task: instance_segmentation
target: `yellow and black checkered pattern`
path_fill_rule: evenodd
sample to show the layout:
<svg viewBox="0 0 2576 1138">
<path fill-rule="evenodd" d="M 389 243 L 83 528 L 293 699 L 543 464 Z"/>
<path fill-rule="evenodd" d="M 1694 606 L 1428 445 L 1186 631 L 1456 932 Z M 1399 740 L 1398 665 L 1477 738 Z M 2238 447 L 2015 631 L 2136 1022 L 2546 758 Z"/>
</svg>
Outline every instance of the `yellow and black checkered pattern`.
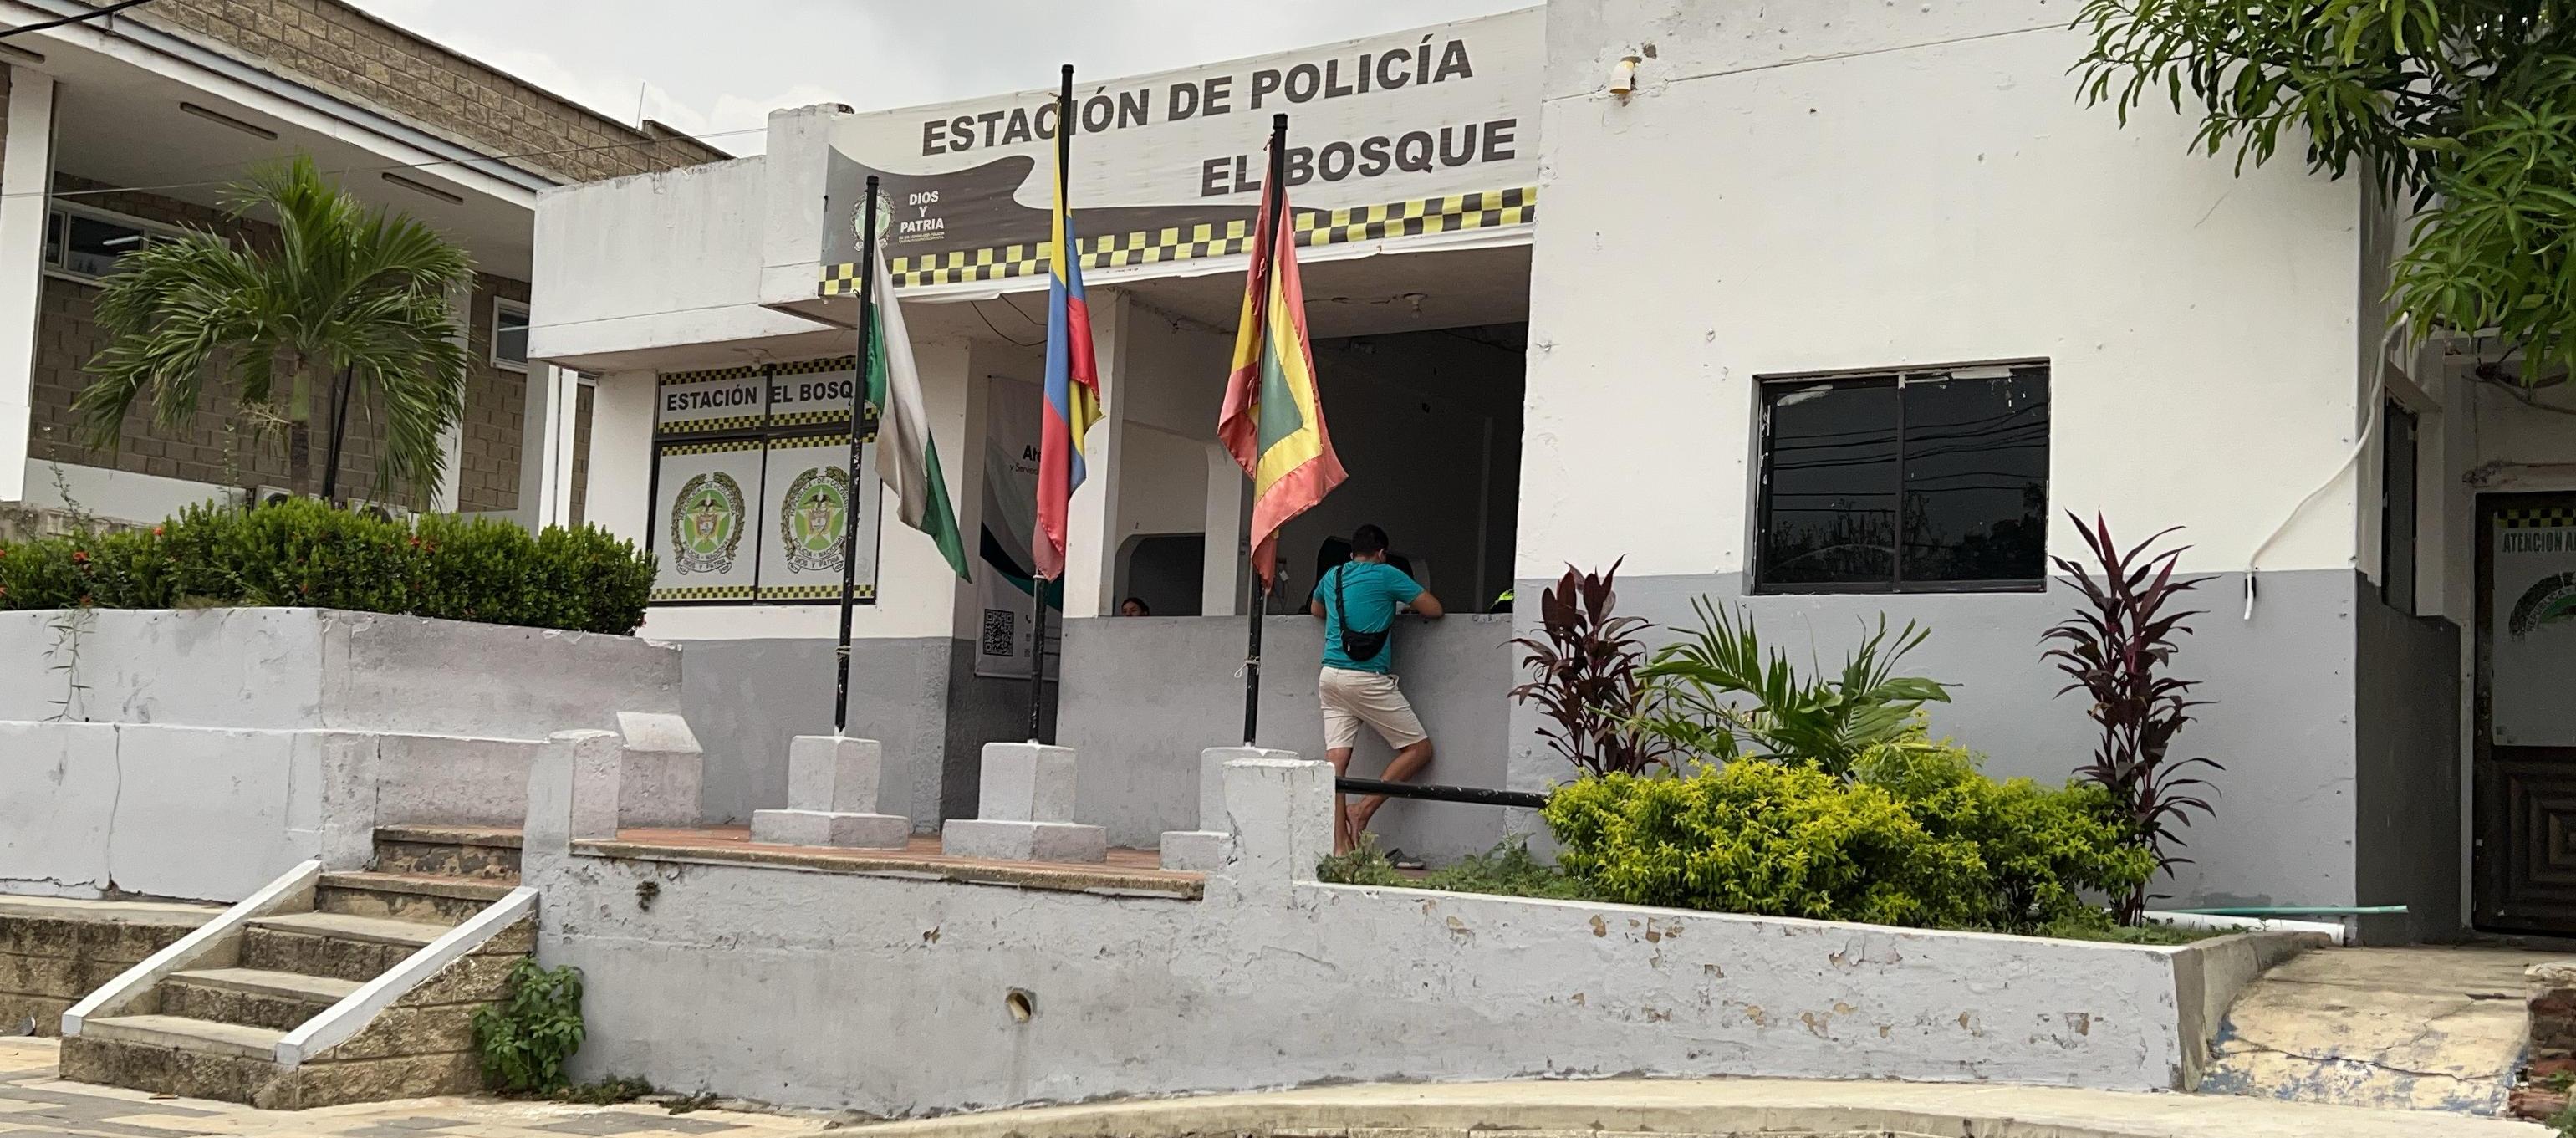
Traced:
<svg viewBox="0 0 2576 1138">
<path fill-rule="evenodd" d="M 2564 506 L 2541 506 L 2537 507 L 2512 507 L 2499 509 L 2495 515 L 2497 526 L 2504 529 L 2576 527 L 2576 507 Z"/>
<path fill-rule="evenodd" d="M 766 587 L 760 590 L 758 596 L 762 600 L 797 600 L 838 599 L 841 591 L 837 584 Z M 876 596 L 873 584 L 861 583 L 853 591 L 854 598 L 861 600 L 871 600 Z"/>
<path fill-rule="evenodd" d="M 657 588 L 651 592 L 652 602 L 688 602 L 718 600 L 745 600 L 755 598 L 755 589 L 748 585 L 685 587 L 679 588 Z"/>
<path fill-rule="evenodd" d="M 669 456 L 725 453 L 761 450 L 764 444 L 760 439 L 694 443 L 665 444 L 661 449 L 662 455 Z"/>
<path fill-rule="evenodd" d="M 1300 247 L 1315 247 L 1386 238 L 1531 224 L 1536 216 L 1536 187 L 1453 195 L 1299 215 L 1296 219 Z M 1248 246 L 1252 221 L 1237 221 L 1107 235 L 1084 242 L 1083 266 L 1086 270 L 1178 261 L 1243 253 Z M 898 288 L 1006 279 L 1047 273 L 1046 245 L 1038 243 L 895 258 L 889 269 Z M 825 267 L 819 293 L 824 296 L 854 294 L 860 268 L 853 262 Z"/>
<path fill-rule="evenodd" d="M 787 376 L 823 373 L 855 369 L 855 356 L 841 356 L 763 365 L 748 365 L 700 371 L 663 373 L 658 378 L 659 386 L 665 386 L 692 383 L 756 378 L 764 375 Z"/>
</svg>

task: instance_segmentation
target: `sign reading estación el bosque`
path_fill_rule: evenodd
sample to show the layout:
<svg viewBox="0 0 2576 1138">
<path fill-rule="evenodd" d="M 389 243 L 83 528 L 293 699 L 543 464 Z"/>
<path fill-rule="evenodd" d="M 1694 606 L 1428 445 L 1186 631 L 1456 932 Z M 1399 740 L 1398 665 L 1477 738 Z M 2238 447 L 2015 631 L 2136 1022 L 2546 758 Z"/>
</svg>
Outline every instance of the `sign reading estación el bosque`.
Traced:
<svg viewBox="0 0 2576 1138">
<path fill-rule="evenodd" d="M 1141 77 L 1106 80 L 1076 75 L 1074 163 L 1069 188 L 1088 269 L 1154 263 L 1237 253 L 1260 200 L 1272 114 L 1291 115 L 1286 182 L 1311 244 L 1415 238 L 1526 226 L 1534 219 L 1543 11 L 1533 8 L 1470 21 Z M 1047 237 L 1058 110 L 1056 90 L 1039 89 L 986 99 L 852 116 L 834 128 L 823 256 L 826 295 L 852 290 L 865 179 L 878 174 L 880 222 L 898 284 L 908 287 L 1038 274 Z"/>
<path fill-rule="evenodd" d="M 856 597 L 874 599 L 880 494 L 872 471 L 874 408 L 866 409 L 857 495 L 851 494 L 849 420 L 854 378 L 851 361 L 846 358 L 663 375 L 657 387 L 656 476 L 649 541 L 661 564 L 652 599 L 657 603 L 836 603 L 841 594 L 846 527 L 857 525 Z"/>
</svg>

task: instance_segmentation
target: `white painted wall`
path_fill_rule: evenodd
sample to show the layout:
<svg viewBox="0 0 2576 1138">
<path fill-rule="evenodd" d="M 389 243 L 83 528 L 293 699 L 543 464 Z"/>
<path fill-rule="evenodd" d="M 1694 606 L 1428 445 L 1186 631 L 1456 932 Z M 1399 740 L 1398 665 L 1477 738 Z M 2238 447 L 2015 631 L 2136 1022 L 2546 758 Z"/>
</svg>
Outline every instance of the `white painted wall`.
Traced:
<svg viewBox="0 0 2576 1138">
<path fill-rule="evenodd" d="M 25 490 L 21 500 L 32 508 L 67 509 L 76 502 L 81 511 L 103 519 L 141 524 L 162 521 L 193 505 L 216 501 L 235 503 L 243 497 L 238 489 L 180 479 L 31 458 L 24 464 Z"/>
<path fill-rule="evenodd" d="M 2150 105 L 2122 129 L 2109 109 L 2083 107 L 2067 70 L 2086 46 L 2058 8 L 2029 1 L 1891 7 L 1845 0 L 1783 8 L 1741 1 L 1565 0 L 1550 4 L 1544 222 L 1534 255 L 1530 384 L 1517 575 L 1531 578 L 1627 555 L 1626 576 L 1726 573 L 1744 566 L 1757 375 L 2038 357 L 2052 361 L 2051 507 L 2103 513 L 2128 532 L 2186 524 L 2187 569 L 2236 569 L 2296 500 L 2341 464 L 2355 437 L 2358 186 L 2303 173 L 2294 155 L 2237 178 L 2230 163 L 2187 151 L 2190 123 Z M 2265 569 L 2345 567 L 2354 559 L 2354 484 L 2348 476 L 2272 547 Z M 1635 97 L 1624 103 L 1600 91 L 1612 61 L 1651 41 Z M 1638 494 L 1640 469 L 1691 471 Z M 2051 548 L 2080 548 L 2061 515 Z"/>
</svg>

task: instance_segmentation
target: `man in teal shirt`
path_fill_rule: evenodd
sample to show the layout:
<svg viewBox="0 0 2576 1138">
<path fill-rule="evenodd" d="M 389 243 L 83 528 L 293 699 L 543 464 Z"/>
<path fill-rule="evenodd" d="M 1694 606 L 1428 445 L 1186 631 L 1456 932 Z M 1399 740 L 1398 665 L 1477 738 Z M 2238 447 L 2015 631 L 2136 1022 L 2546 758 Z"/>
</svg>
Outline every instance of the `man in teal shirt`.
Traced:
<svg viewBox="0 0 2576 1138">
<path fill-rule="evenodd" d="M 1427 619 L 1445 614 L 1439 600 L 1387 561 L 1388 537 L 1380 527 L 1368 523 L 1354 531 L 1351 559 L 1321 576 L 1310 601 L 1310 614 L 1326 623 L 1319 688 L 1328 757 L 1338 777 L 1346 773 L 1363 723 L 1396 749 L 1382 776 L 1383 781 L 1404 782 L 1430 764 L 1435 749 L 1393 675 L 1392 625 L 1399 608 L 1408 605 Z M 1386 799 L 1373 795 L 1351 806 L 1335 794 L 1335 852 L 1350 852 Z"/>
</svg>

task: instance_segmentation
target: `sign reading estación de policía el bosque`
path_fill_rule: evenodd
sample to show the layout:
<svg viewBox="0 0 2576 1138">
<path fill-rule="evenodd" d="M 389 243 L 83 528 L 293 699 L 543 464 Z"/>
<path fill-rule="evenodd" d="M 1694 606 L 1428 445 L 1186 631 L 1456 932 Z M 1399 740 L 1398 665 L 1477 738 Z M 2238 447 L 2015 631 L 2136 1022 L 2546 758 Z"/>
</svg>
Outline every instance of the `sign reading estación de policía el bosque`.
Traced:
<svg viewBox="0 0 2576 1138">
<path fill-rule="evenodd" d="M 1236 253 L 1260 200 L 1272 114 L 1291 115 L 1286 178 L 1296 212 L 1309 217 L 1311 245 L 1527 225 L 1533 218 L 1544 13 L 1534 8 L 1425 29 L 1135 78 L 1101 81 L 1077 75 L 1074 156 L 1070 190 L 1088 268 L 1113 267 Z M 854 290 L 864 178 L 878 174 L 880 222 L 898 283 L 907 287 L 1040 273 L 1051 199 L 1058 93 L 1045 88 L 985 99 L 853 116 L 834 128 L 823 256 L 826 295 Z"/>
</svg>

